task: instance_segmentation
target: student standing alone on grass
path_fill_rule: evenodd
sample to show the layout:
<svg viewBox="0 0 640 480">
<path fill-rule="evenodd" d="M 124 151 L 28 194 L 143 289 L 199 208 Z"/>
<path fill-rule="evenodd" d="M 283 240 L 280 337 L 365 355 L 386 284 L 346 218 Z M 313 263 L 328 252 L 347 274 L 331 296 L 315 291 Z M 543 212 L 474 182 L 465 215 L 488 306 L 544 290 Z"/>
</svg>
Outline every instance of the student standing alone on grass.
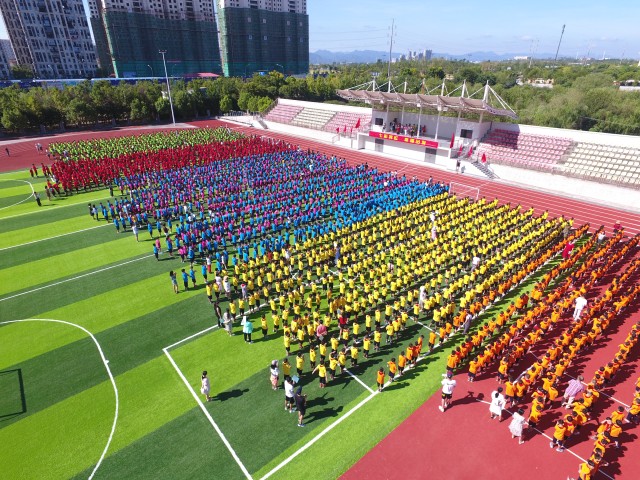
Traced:
<svg viewBox="0 0 640 480">
<path fill-rule="evenodd" d="M 224 327 L 230 337 L 233 335 L 232 328 L 233 318 L 229 311 L 229 309 L 227 309 L 224 314 L 223 317 L 223 321 Z"/>
<path fill-rule="evenodd" d="M 271 362 L 270 371 L 270 380 L 272 387 L 273 390 L 278 390 L 279 378 L 278 360 L 274 360 Z"/>
<path fill-rule="evenodd" d="M 176 293 L 176 295 L 179 291 L 177 279 L 177 275 L 172 271 L 169 272 L 169 273 L 174 293 Z"/>
<path fill-rule="evenodd" d="M 253 330 L 253 325 L 250 319 L 245 316 L 243 319 L 244 324 L 243 327 L 243 333 L 245 342 L 249 343 L 253 343 L 251 337 Z"/>
<path fill-rule="evenodd" d="M 306 413 L 306 400 L 307 396 L 302 394 L 302 387 L 298 387 L 298 388 L 295 394 L 295 401 L 296 407 L 298 411 L 298 427 L 305 427 L 304 422 L 303 424 L 304 417 Z"/>
<path fill-rule="evenodd" d="M 285 400 L 284 407 L 285 411 L 289 411 L 289 413 L 292 413 L 294 409 L 293 404 L 294 406 L 294 385 L 292 380 L 290 376 L 285 375 L 284 382 Z"/>
<path fill-rule="evenodd" d="M 201 392 L 205 397 L 207 402 L 211 401 L 212 397 L 209 396 L 210 390 L 210 382 L 208 376 L 208 372 L 203 370 L 201 378 Z"/>
</svg>

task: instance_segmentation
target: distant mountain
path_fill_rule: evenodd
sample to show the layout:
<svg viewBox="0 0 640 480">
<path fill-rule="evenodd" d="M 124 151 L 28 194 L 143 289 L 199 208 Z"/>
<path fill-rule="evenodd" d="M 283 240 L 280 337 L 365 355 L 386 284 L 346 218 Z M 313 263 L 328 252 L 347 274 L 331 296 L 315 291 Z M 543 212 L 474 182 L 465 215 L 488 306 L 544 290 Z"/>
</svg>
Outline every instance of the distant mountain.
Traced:
<svg viewBox="0 0 640 480">
<path fill-rule="evenodd" d="M 380 60 L 386 63 L 389 52 L 370 50 L 359 50 L 347 52 L 334 52 L 327 50 L 319 50 L 314 52 L 310 52 L 310 64 L 317 64 L 346 63 L 374 63 Z M 471 62 L 488 61 L 500 61 L 511 60 L 517 56 L 526 56 L 530 53 L 510 53 L 498 54 L 494 52 L 477 51 L 464 54 L 453 54 L 433 52 L 433 58 L 443 58 L 453 60 L 466 60 Z M 545 53 L 536 53 L 535 59 L 544 59 L 553 58 L 555 54 Z M 403 53 L 393 52 L 391 58 L 397 58 Z"/>
<path fill-rule="evenodd" d="M 310 52 L 310 63 L 313 64 L 350 63 L 374 63 L 379 60 L 387 62 L 388 52 L 369 50 L 359 50 L 348 52 L 334 52 L 326 50 L 319 50 L 315 52 Z M 392 53 L 392 58 L 400 57 L 400 53 Z"/>
</svg>

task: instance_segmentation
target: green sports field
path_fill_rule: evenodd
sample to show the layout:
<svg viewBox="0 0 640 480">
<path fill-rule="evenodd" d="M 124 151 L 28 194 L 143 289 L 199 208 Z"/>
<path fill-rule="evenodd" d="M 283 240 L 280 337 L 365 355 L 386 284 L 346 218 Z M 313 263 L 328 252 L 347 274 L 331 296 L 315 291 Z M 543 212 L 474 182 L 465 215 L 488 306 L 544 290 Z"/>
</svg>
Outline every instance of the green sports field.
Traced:
<svg viewBox="0 0 640 480">
<path fill-rule="evenodd" d="M 180 258 L 153 258 L 151 237 L 144 229 L 137 243 L 130 231 L 118 234 L 112 224 L 95 220 L 88 215 L 87 203 L 108 200 L 108 190 L 92 191 L 35 205 L 27 179 L 37 188 L 43 182 L 24 171 L 0 175 L 0 386 L 0 452 L 3 478 L 245 478 L 335 478 L 347 469 L 438 389 L 449 348 L 460 338 L 456 337 L 420 362 L 417 367 L 379 394 L 375 393 L 376 371 L 421 334 L 428 334 L 424 326 L 412 322 L 399 343 L 371 357 L 321 391 L 308 368 L 300 381 L 308 398 L 307 428 L 296 428 L 296 416 L 283 410 L 284 392 L 271 390 L 268 368 L 271 360 L 284 358 L 282 337 L 271 333 L 264 340 L 257 327 L 253 344 L 245 344 L 238 324 L 232 337 L 214 327 L 217 322 L 201 281 L 197 288 L 173 294 L 167 271 L 181 268 Z M 200 373 L 208 369 L 215 401 L 200 403 Z M 254 325 L 259 325 L 260 312 L 253 312 Z"/>
</svg>

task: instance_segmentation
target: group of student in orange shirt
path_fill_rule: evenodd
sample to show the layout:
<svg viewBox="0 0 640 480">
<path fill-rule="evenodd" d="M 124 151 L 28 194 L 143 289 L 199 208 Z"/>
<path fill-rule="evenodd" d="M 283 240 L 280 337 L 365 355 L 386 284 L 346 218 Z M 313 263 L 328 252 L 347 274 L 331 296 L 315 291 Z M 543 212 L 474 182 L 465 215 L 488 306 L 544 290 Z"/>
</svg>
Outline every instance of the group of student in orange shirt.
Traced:
<svg viewBox="0 0 640 480">
<path fill-rule="evenodd" d="M 478 353 L 468 362 L 468 381 L 473 382 L 476 375 L 486 369 L 501 356 L 507 347 L 511 346 L 518 333 L 522 332 L 525 327 L 533 324 L 544 312 L 542 306 L 537 306 L 529 310 L 515 322 L 510 325 L 508 331 L 483 348 L 483 344 L 510 323 L 515 313 L 524 313 L 529 303 L 529 297 L 525 292 L 494 318 L 480 326 L 475 333 L 467 336 L 462 344 L 451 352 L 447 360 L 447 368 L 452 371 L 456 370 L 471 354 Z M 551 326 L 551 322 L 541 322 L 541 326 L 522 340 L 521 344 L 516 345 L 511 354 L 500 361 L 499 374 L 502 382 L 506 378 L 508 369 L 523 356 L 531 345 Z M 533 258 L 527 265 L 527 269 L 521 269 L 498 286 L 498 291 L 508 292 L 511 287 L 519 284 L 526 276 L 542 265 L 562 249 L 562 245 L 558 243 L 548 248 L 544 253 Z M 474 319 L 483 308 L 475 302 L 472 306 L 477 305 L 480 310 L 461 310 L 454 320 L 453 325 L 458 328 L 469 314 Z M 588 225 L 584 225 L 571 235 L 569 239 L 578 238 L 588 229 Z M 435 334 L 431 332 L 429 342 L 430 349 L 435 342 Z"/>
<path fill-rule="evenodd" d="M 634 272 L 640 262 L 636 260 L 613 284 L 617 287 L 596 300 L 587 315 L 583 315 L 571 328 L 567 328 L 542 357 L 515 382 L 507 381 L 505 385 L 505 397 L 512 405 L 521 403 L 525 394 L 530 391 L 538 379 L 542 379 L 542 385 L 533 391 L 531 412 L 527 424 L 536 427 L 543 412 L 559 395 L 558 380 L 579 352 L 591 344 L 607 327 L 612 318 L 633 302 L 640 290 L 640 286 L 631 286 L 621 293 L 619 285 L 624 284 Z M 555 324 L 577 295 L 583 294 L 628 253 L 637 242 L 637 237 L 626 243 L 622 249 L 612 253 L 613 247 L 621 239 L 617 236 L 604 247 L 596 251 L 596 261 L 591 257 L 587 268 L 580 268 L 570 275 L 570 279 L 559 287 L 543 301 L 512 324 L 512 330 L 494 342 L 482 353 L 469 363 L 469 380 L 473 381 L 476 373 L 487 366 L 486 355 L 492 361 L 496 354 L 501 354 L 503 349 L 511 344 L 514 334 L 523 334 L 524 327 L 533 327 L 530 333 L 523 337 L 509 353 L 503 357 L 498 368 L 498 381 L 503 382 L 510 369 L 549 328 Z M 581 398 L 575 404 L 568 407 L 573 409 L 572 413 L 556 422 L 551 446 L 563 451 L 565 439 L 589 419 L 589 412 L 593 403 L 599 396 L 599 390 L 615 373 L 625 358 L 632 340 L 628 337 L 614 361 L 598 370 Z M 602 462 L 604 452 L 601 441 L 594 449 L 592 457 L 580 467 L 580 479 L 588 480 Z M 522 307 L 526 307 L 528 298 L 521 297 L 522 302 L 513 302 L 494 323 L 502 323 Z M 613 426 L 613 434 L 617 440 L 621 431 L 621 423 L 604 421 L 601 434 L 606 445 L 607 425 Z M 539 301 L 550 280 L 546 277 L 542 284 L 536 285 L 531 295 Z M 574 263 L 589 248 L 585 248 L 574 257 L 567 259 L 564 263 Z M 638 406 L 633 408 L 635 414 L 630 411 L 629 419 L 637 419 Z M 637 342 L 638 324 L 630 334 Z M 557 305 L 550 310 L 550 298 Z M 484 328 L 490 332 L 492 325 L 485 324 Z M 573 265 L 560 265 L 565 271 Z M 583 285 L 576 287 L 578 280 L 584 280 Z M 589 332 L 582 330 L 591 325 Z M 450 358 L 451 366 L 456 359 Z M 570 291 L 569 285 L 576 288 Z"/>
</svg>

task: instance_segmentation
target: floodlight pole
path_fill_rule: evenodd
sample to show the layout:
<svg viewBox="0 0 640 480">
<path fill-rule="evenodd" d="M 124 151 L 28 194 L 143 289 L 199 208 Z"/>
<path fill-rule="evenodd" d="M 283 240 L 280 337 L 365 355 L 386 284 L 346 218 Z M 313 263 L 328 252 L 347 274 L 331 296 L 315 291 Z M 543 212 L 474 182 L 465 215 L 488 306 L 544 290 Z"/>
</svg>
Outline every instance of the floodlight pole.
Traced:
<svg viewBox="0 0 640 480">
<path fill-rule="evenodd" d="M 394 19 L 392 19 L 391 31 L 390 36 L 390 45 L 388 61 L 388 67 L 387 78 L 389 83 L 388 84 L 388 93 L 392 92 L 391 91 L 391 80 L 390 76 L 391 66 L 391 58 L 393 45 L 394 29 Z"/>
<path fill-rule="evenodd" d="M 165 58 L 166 50 L 159 50 L 159 53 L 162 55 L 165 74 L 166 84 L 167 84 L 168 94 L 173 125 L 175 126 L 176 123 L 175 118 L 173 106 L 171 93 L 170 86 L 170 82 L 169 82 L 167 69 L 166 62 Z"/>
<path fill-rule="evenodd" d="M 559 50 L 563 36 L 565 30 L 566 24 L 563 24 L 562 30 L 557 49 L 556 54 L 554 59 L 554 63 L 557 61 Z"/>
</svg>

